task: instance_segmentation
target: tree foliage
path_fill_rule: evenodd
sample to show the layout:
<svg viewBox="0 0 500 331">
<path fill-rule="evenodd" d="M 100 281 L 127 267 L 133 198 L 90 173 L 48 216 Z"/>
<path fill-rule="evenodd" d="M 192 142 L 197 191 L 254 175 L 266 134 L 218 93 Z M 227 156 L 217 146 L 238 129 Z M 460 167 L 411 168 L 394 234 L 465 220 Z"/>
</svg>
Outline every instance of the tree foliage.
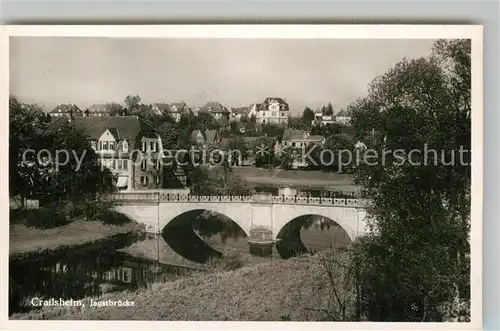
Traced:
<svg viewBox="0 0 500 331">
<path fill-rule="evenodd" d="M 87 195 L 91 196 L 112 190 L 113 186 L 112 176 L 108 169 L 101 169 L 98 158 L 86 137 L 69 124 L 65 124 L 55 131 L 47 128 L 46 117 L 39 107 L 22 103 L 12 96 L 9 103 L 10 129 L 9 163 L 10 195 L 19 195 L 23 198 L 43 198 L 44 202 L 67 200 L 78 200 L 83 198 Z M 39 153 L 42 149 L 46 152 Z M 55 160 L 58 155 L 59 161 Z"/>
<path fill-rule="evenodd" d="M 375 79 L 370 86 L 368 96 L 355 102 L 349 107 L 353 115 L 353 126 L 357 136 L 370 141 L 368 148 L 378 152 L 378 162 L 369 164 L 363 163 L 355 171 L 356 182 L 363 187 L 363 194 L 372 200 L 370 227 L 374 231 L 358 245 L 360 259 L 361 305 L 368 320 L 399 321 L 438 321 L 444 318 L 443 308 L 457 297 L 469 301 L 470 293 L 469 271 L 470 185 L 470 153 L 464 153 L 464 160 L 458 160 L 458 149 L 470 150 L 471 129 L 470 114 L 470 40 L 436 41 L 432 57 L 412 60 L 403 60 L 385 74 Z M 403 150 L 402 159 L 388 153 L 382 158 L 383 151 L 393 151 Z M 413 154 L 412 165 L 409 161 L 409 150 L 420 150 L 422 154 Z M 425 148 L 436 150 L 437 156 L 431 153 L 426 162 Z M 455 162 L 443 164 L 441 154 L 449 162 L 455 151 Z"/>
</svg>

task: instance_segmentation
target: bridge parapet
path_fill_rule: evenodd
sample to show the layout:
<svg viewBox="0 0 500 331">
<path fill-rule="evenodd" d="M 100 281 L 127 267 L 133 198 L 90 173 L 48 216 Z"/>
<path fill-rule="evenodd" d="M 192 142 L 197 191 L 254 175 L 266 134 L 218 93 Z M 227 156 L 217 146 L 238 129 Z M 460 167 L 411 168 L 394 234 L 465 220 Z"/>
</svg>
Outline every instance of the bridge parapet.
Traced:
<svg viewBox="0 0 500 331">
<path fill-rule="evenodd" d="M 326 198 L 316 197 L 306 197 L 294 195 L 289 195 L 273 196 L 265 201 L 261 197 L 247 196 L 226 196 L 218 195 L 210 196 L 178 194 L 168 194 L 156 192 L 146 193 L 147 192 L 136 193 L 132 192 L 128 193 L 119 193 L 111 194 L 106 197 L 107 201 L 128 202 L 175 203 L 203 202 L 204 203 L 258 203 L 283 204 L 306 205 L 325 205 L 342 206 L 363 208 L 367 206 L 367 201 L 363 199 Z"/>
</svg>

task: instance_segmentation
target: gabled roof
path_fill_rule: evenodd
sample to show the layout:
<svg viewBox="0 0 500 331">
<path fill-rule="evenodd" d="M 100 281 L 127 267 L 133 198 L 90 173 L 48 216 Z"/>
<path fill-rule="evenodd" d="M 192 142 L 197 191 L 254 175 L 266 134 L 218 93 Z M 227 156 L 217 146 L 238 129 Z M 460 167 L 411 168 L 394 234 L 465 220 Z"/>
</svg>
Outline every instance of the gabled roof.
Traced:
<svg viewBox="0 0 500 331">
<path fill-rule="evenodd" d="M 74 113 L 80 113 L 81 111 L 81 109 L 77 106 L 74 104 L 60 104 L 56 106 L 50 113 L 68 113 L 72 111 Z"/>
<path fill-rule="evenodd" d="M 241 107 L 236 107 L 231 109 L 233 114 L 237 115 L 241 115 L 243 116 L 247 115 L 250 112 L 251 108 L 249 107 L 243 106 Z"/>
<path fill-rule="evenodd" d="M 120 139 L 120 137 L 119 132 L 117 128 L 107 128 L 108 131 L 112 134 L 115 139 L 115 140 L 119 141 Z"/>
<path fill-rule="evenodd" d="M 258 105 L 258 108 L 261 109 L 267 109 L 269 105 L 273 100 L 277 101 L 280 105 L 280 110 L 289 110 L 289 104 L 283 99 L 279 97 L 267 97 L 264 101 L 264 102 Z"/>
<path fill-rule="evenodd" d="M 120 139 L 132 140 L 136 138 L 139 133 L 151 133 L 156 132 L 153 127 L 143 120 L 136 116 L 121 116 L 117 117 L 82 117 L 73 119 L 69 124 L 82 131 L 92 139 L 95 140 L 99 139 L 102 134 L 108 129 L 114 135 Z M 59 118 L 49 124 L 49 129 L 57 129 L 65 123 L 68 123 L 67 119 Z"/>
<path fill-rule="evenodd" d="M 163 112 L 167 112 L 170 111 L 170 105 L 166 103 L 153 103 L 153 105 L 154 105 Z"/>
<path fill-rule="evenodd" d="M 183 102 L 179 102 L 181 103 L 173 103 L 169 104 L 165 103 L 154 103 L 151 105 L 155 105 L 158 109 L 164 113 L 173 112 L 174 112 L 172 109 L 174 105 L 177 109 L 177 112 L 181 112 L 185 110 L 187 108 L 187 104 Z"/>
<path fill-rule="evenodd" d="M 224 106 L 219 102 L 213 101 L 211 101 L 200 107 L 199 111 L 203 112 L 222 113 L 229 113 L 230 111 Z"/>
<path fill-rule="evenodd" d="M 205 144 L 213 144 L 217 135 L 217 131 L 215 130 L 193 130 L 191 133 L 190 137 L 192 145 L 197 143 L 197 139 L 196 139 L 199 133 L 201 133 L 205 141 Z"/>
<path fill-rule="evenodd" d="M 172 103 L 170 106 L 170 110 L 173 111 L 172 108 L 175 106 L 177 108 L 177 112 L 181 112 L 185 110 L 186 107 L 187 109 L 187 107 L 186 103 L 182 102 L 178 103 Z"/>
</svg>

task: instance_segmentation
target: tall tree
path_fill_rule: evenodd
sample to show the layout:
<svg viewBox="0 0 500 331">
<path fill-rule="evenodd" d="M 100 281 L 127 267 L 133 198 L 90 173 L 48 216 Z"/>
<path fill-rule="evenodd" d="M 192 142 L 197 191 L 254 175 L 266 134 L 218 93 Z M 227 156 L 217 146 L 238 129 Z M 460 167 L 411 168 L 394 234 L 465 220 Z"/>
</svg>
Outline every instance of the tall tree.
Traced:
<svg viewBox="0 0 500 331">
<path fill-rule="evenodd" d="M 110 116 L 120 116 L 124 115 L 124 110 L 123 106 L 117 103 L 111 102 L 113 103 L 107 103 L 106 105 L 106 109 L 108 112 Z"/>
<path fill-rule="evenodd" d="M 354 116 L 353 124 L 356 131 L 364 134 L 374 128 L 378 134 L 372 137 L 370 149 L 378 152 L 377 160 L 364 163 L 356 169 L 356 182 L 362 186 L 364 195 L 372 200 L 370 227 L 375 230 L 359 246 L 364 262 L 360 272 L 362 280 L 361 301 L 369 320 L 400 321 L 438 321 L 444 318 L 444 308 L 458 296 L 467 302 L 470 294 L 469 272 L 470 268 L 468 235 L 470 224 L 470 154 L 466 152 L 461 163 L 458 154 L 460 148 L 470 150 L 470 41 L 466 40 L 436 41 L 433 55 L 429 58 L 402 61 L 387 73 L 375 79 L 370 87 L 368 96 L 351 105 Z M 384 151 L 402 150 L 398 158 L 392 153 L 381 156 Z M 424 154 L 431 148 L 438 153 Z M 449 162 L 453 153 L 456 162 Z M 409 155 L 410 150 L 421 151 Z"/>
<path fill-rule="evenodd" d="M 129 95 L 125 98 L 124 102 L 127 108 L 127 111 L 131 114 L 138 112 L 139 108 L 139 107 L 141 104 L 141 97 L 138 95 Z"/>
<path fill-rule="evenodd" d="M 324 115 L 330 116 L 333 115 L 334 111 L 333 106 L 331 102 L 329 102 L 324 112 Z"/>
<path fill-rule="evenodd" d="M 307 107 L 306 107 L 303 112 L 302 116 L 302 120 L 307 123 L 309 123 L 314 120 L 315 116 L 314 112 L 311 108 Z"/>
</svg>

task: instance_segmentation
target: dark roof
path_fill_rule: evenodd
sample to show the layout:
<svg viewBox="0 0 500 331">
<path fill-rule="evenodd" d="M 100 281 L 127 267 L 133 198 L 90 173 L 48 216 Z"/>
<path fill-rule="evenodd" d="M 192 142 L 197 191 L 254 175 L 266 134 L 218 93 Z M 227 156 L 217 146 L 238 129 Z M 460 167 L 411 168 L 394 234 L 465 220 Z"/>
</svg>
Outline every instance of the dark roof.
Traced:
<svg viewBox="0 0 500 331">
<path fill-rule="evenodd" d="M 215 130 L 193 130 L 190 135 L 191 141 L 194 145 L 195 144 L 197 143 L 196 138 L 200 132 L 201 132 L 206 144 L 212 144 L 216 141 L 215 140 L 217 133 L 217 131 Z"/>
<path fill-rule="evenodd" d="M 159 109 L 164 112 L 166 112 L 170 111 L 170 105 L 165 103 L 156 103 L 152 104 L 154 105 Z"/>
<path fill-rule="evenodd" d="M 180 112 L 184 111 L 187 107 L 186 103 L 183 102 L 179 103 L 172 103 L 170 106 L 171 111 L 174 105 L 176 107 L 178 112 Z"/>
<path fill-rule="evenodd" d="M 169 104 L 165 103 L 153 103 L 153 105 L 154 105 L 163 112 L 165 113 L 168 112 L 172 112 L 172 109 L 174 105 L 176 107 L 178 112 L 184 111 L 187 107 L 187 104 L 183 102 L 179 102 L 181 103 L 173 103 Z"/>
<path fill-rule="evenodd" d="M 262 104 L 258 104 L 258 109 L 265 109 L 267 110 L 270 103 L 274 100 L 276 100 L 280 105 L 280 110 L 289 110 L 289 104 L 283 99 L 279 97 L 267 97 Z"/>
<path fill-rule="evenodd" d="M 244 106 L 240 107 L 236 107 L 231 109 L 233 114 L 237 115 L 241 115 L 243 116 L 248 114 L 251 108 L 249 107 Z"/>
<path fill-rule="evenodd" d="M 119 116 L 117 117 L 87 117 L 75 118 L 69 123 L 76 128 L 81 130 L 92 139 L 99 139 L 102 134 L 103 134 L 107 128 L 116 138 L 122 140 L 122 139 L 131 140 L 135 139 L 140 132 L 149 133 L 155 132 L 154 128 L 149 125 L 148 123 L 136 116 Z M 49 124 L 49 129 L 55 129 L 68 122 L 67 119 L 59 118 Z"/>
<path fill-rule="evenodd" d="M 107 128 L 116 140 L 121 140 L 120 137 L 118 129 L 113 127 L 114 128 Z"/>
<path fill-rule="evenodd" d="M 56 106 L 50 113 L 68 113 L 72 111 L 74 113 L 80 113 L 81 111 L 81 109 L 77 106 L 74 104 L 60 104 Z"/>
<path fill-rule="evenodd" d="M 230 111 L 224 106 L 219 102 L 213 101 L 207 102 L 204 106 L 200 107 L 200 111 L 203 112 L 222 113 L 229 113 Z"/>
</svg>

